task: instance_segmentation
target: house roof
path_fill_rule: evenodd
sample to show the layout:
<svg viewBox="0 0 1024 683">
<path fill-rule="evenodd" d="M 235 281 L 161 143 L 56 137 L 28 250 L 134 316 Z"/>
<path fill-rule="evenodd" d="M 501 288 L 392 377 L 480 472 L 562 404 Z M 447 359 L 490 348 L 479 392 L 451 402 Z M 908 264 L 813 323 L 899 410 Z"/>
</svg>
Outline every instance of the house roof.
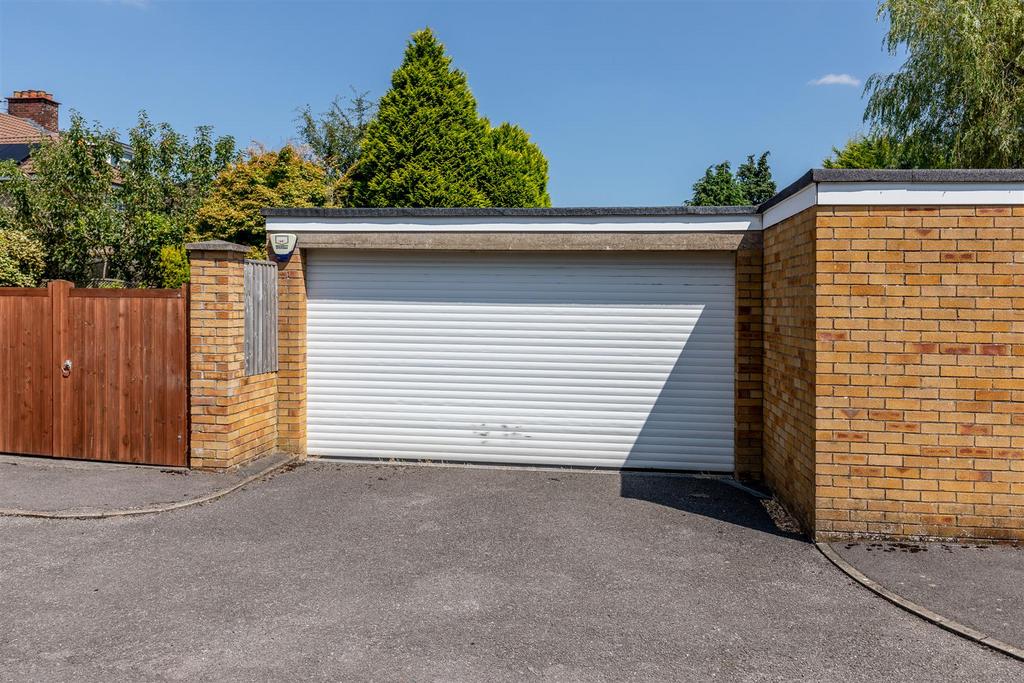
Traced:
<svg viewBox="0 0 1024 683">
<path fill-rule="evenodd" d="M 55 132 L 48 130 L 30 119 L 23 118 L 0 112 L 0 160 L 12 160 L 19 164 L 22 170 L 27 173 L 32 173 L 32 162 L 30 158 L 31 146 L 47 139 L 56 139 L 60 136 Z"/>
<path fill-rule="evenodd" d="M 58 137 L 57 133 L 46 129 L 32 120 L 15 116 L 5 113 L 0 113 L 0 145 L 11 145 L 35 143 L 47 138 L 54 139 Z"/>
</svg>

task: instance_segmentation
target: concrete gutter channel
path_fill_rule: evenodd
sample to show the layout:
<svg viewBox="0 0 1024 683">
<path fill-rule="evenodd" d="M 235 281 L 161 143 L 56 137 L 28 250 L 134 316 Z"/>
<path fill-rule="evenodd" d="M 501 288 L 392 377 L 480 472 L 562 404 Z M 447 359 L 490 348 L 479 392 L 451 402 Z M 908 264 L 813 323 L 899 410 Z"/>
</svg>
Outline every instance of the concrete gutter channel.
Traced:
<svg viewBox="0 0 1024 683">
<path fill-rule="evenodd" d="M 298 457 L 281 454 L 275 454 L 262 459 L 264 462 L 258 462 L 259 469 L 206 493 L 178 501 L 110 509 L 100 509 L 94 508 L 54 510 L 30 509 L 18 507 L 0 507 L 0 516 L 12 516 L 51 519 L 97 519 L 146 515 L 181 509 L 213 501 L 240 489 L 245 486 L 287 467 L 296 461 Z M 187 475 L 187 470 L 172 470 L 168 468 L 152 468 L 148 466 L 125 466 L 104 462 L 101 466 L 114 470 L 120 468 L 144 468 L 146 472 L 156 469 L 165 476 L 177 474 Z M 94 463 L 70 463 L 71 467 L 77 465 L 83 468 L 98 465 Z M 60 461 L 47 461 L 46 465 L 57 466 Z M 213 474 L 212 477 L 224 477 L 224 474 Z"/>
<path fill-rule="evenodd" d="M 298 462 L 299 457 L 276 454 L 265 459 L 267 462 L 258 469 L 229 484 L 205 494 L 179 501 L 117 509 L 39 510 L 5 507 L 0 507 L 0 516 L 14 516 L 50 519 L 98 519 L 156 514 L 181 509 L 214 501 Z M 939 614 L 904 597 L 873 580 L 847 561 L 827 543 L 816 542 L 815 546 L 829 562 L 857 583 L 894 605 L 938 627 L 1024 663 L 1024 650 Z M 771 496 L 728 477 L 701 475 L 668 474 L 665 476 L 689 476 L 697 478 L 714 478 L 762 501 L 772 500 Z M 339 462 L 331 458 L 325 462 Z"/>
<path fill-rule="evenodd" d="M 816 547 L 831 563 L 859 584 L 896 606 L 932 624 L 961 637 L 989 648 L 1024 663 L 1024 650 L 1004 642 L 954 620 L 941 615 L 906 598 L 871 579 L 847 561 L 827 543 L 815 542 Z"/>
</svg>

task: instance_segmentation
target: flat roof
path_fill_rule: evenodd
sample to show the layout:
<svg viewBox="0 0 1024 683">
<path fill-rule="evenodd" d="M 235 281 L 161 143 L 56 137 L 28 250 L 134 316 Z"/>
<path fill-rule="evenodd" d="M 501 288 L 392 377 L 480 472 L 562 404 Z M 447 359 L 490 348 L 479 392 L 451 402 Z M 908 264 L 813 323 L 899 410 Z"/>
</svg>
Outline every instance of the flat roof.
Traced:
<svg viewBox="0 0 1024 683">
<path fill-rule="evenodd" d="M 1024 169 L 835 169 L 819 168 L 810 170 L 757 208 L 757 212 L 762 212 L 795 194 L 812 183 L 822 182 L 853 183 L 867 183 L 871 182 L 904 184 L 925 183 L 1003 183 L 1024 182 Z"/>
<path fill-rule="evenodd" d="M 687 206 L 589 207 L 510 208 L 411 208 L 397 207 L 375 208 L 264 208 L 261 213 L 266 218 L 339 218 L 343 219 L 374 218 L 477 218 L 524 217 L 531 218 L 558 217 L 567 218 L 640 217 L 731 216 L 760 214 L 814 183 L 878 183 L 901 184 L 934 183 L 1024 183 L 1024 169 L 834 169 L 816 168 L 809 171 L 759 206 Z"/>
<path fill-rule="evenodd" d="M 642 216 L 704 216 L 727 215 L 752 215 L 758 212 L 757 206 L 683 206 L 633 207 L 556 207 L 534 208 L 405 208 L 399 207 L 377 208 L 263 208 L 261 214 L 265 217 L 334 218 L 433 218 L 456 217 L 583 217 Z"/>
</svg>

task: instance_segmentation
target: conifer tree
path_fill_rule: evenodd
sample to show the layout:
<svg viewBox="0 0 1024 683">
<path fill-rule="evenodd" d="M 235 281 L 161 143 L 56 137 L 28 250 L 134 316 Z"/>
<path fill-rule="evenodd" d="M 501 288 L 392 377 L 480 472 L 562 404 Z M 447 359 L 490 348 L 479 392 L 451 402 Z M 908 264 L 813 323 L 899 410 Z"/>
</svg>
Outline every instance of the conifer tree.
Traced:
<svg viewBox="0 0 1024 683">
<path fill-rule="evenodd" d="M 482 186 L 492 205 L 500 207 L 548 207 L 551 203 L 547 190 L 548 172 L 548 163 L 538 146 L 531 142 L 528 134 L 519 127 L 506 122 L 488 132 L 490 149 L 487 169 Z"/>
<path fill-rule="evenodd" d="M 464 73 L 452 67 L 452 61 L 429 28 L 413 34 L 401 65 L 393 74 L 391 88 L 380 101 L 376 113 L 361 139 L 359 156 L 344 180 L 349 192 L 346 203 L 352 206 L 447 207 L 532 207 L 549 206 L 547 161 L 538 146 L 531 142 L 525 130 L 506 122 L 493 129 L 488 120 L 478 114 L 476 101 L 470 90 Z"/>
<path fill-rule="evenodd" d="M 707 168 L 704 176 L 693 185 L 693 197 L 686 203 L 695 206 L 713 206 L 746 205 L 747 201 L 731 170 L 731 165 L 727 160 L 721 163 Z"/>
<path fill-rule="evenodd" d="M 777 187 L 768 162 L 769 152 L 766 151 L 755 160 L 755 155 L 748 155 L 747 160 L 737 168 L 736 180 L 748 204 L 759 205 L 775 195 Z"/>
<path fill-rule="evenodd" d="M 481 188 L 488 155 L 488 123 L 478 115 L 476 103 L 463 72 L 453 68 L 443 46 L 429 28 L 414 34 L 407 46 L 403 62 L 392 76 L 391 88 L 381 99 L 376 116 L 367 128 L 360 156 L 350 174 L 351 186 L 350 203 L 355 206 L 462 207 L 484 207 L 492 203 Z"/>
</svg>

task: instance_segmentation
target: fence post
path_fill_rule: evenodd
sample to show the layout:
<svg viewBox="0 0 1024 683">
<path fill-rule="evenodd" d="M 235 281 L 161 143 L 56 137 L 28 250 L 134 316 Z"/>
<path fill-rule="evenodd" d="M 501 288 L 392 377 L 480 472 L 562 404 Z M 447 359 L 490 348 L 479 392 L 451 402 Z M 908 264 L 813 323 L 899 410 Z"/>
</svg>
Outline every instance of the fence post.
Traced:
<svg viewBox="0 0 1024 683">
<path fill-rule="evenodd" d="M 248 247 L 217 240 L 186 244 L 190 262 L 189 326 L 190 332 L 190 373 L 191 463 L 194 468 L 228 470 L 275 448 L 277 436 L 276 395 L 276 372 L 246 378 L 244 363 L 245 326 L 244 291 L 244 259 Z"/>
</svg>

